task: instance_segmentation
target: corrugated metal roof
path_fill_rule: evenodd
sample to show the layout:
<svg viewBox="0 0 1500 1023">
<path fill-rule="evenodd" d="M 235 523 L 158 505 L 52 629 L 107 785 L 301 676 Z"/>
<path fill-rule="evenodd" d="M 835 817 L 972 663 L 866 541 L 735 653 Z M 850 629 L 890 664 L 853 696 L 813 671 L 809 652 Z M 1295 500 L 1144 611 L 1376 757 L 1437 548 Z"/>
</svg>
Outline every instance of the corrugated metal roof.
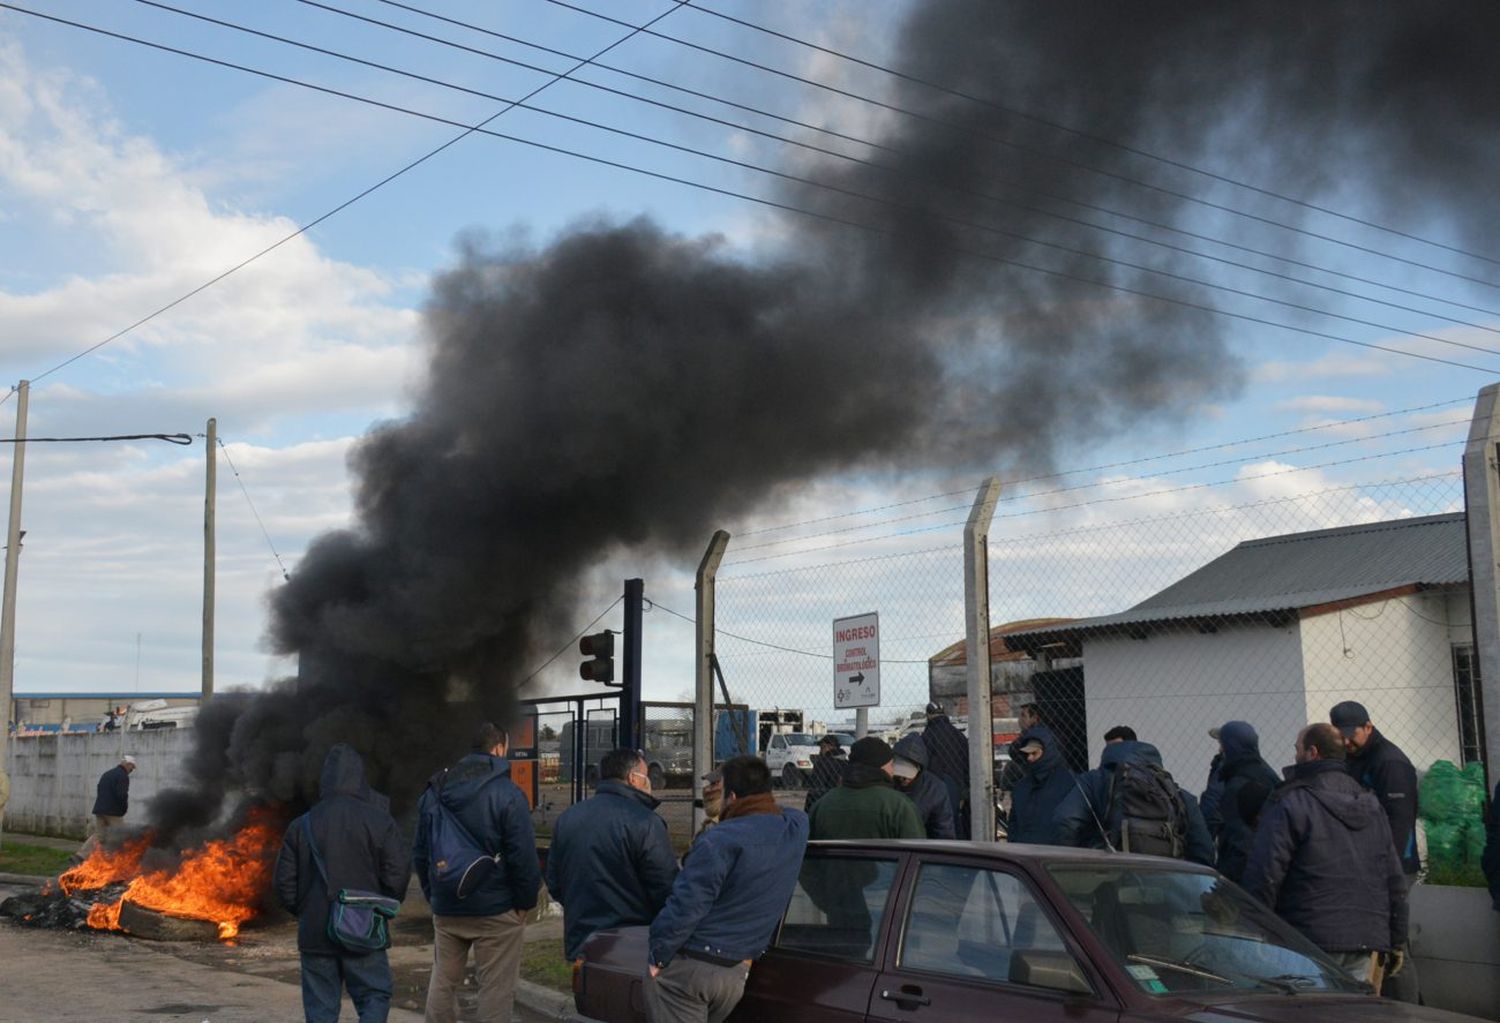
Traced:
<svg viewBox="0 0 1500 1023">
<path fill-rule="evenodd" d="M 1011 635 L 1010 646 L 1035 646 L 1046 637 L 1062 638 L 1109 628 L 1161 622 L 1282 613 L 1410 586 L 1449 586 L 1468 582 L 1465 514 L 1411 518 L 1249 540 L 1124 612 L 1074 621 L 1061 629 L 1043 627 Z"/>
</svg>

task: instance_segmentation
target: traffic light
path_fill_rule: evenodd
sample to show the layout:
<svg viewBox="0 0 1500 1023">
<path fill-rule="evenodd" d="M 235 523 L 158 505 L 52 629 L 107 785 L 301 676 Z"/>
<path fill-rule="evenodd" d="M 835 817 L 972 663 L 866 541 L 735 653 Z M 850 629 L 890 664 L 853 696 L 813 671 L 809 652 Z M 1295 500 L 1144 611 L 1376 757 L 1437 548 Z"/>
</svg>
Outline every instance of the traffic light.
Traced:
<svg viewBox="0 0 1500 1023">
<path fill-rule="evenodd" d="M 589 658 L 580 665 L 579 672 L 582 679 L 605 684 L 614 684 L 614 633 L 607 630 L 600 633 L 583 637 L 579 645 L 580 653 Z"/>
</svg>

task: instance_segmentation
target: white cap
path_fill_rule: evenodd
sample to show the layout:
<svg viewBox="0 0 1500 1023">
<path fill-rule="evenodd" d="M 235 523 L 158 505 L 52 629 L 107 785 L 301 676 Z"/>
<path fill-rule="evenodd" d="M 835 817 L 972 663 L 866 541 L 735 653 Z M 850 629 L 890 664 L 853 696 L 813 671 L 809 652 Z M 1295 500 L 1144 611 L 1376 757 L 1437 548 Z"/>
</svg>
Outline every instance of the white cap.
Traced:
<svg viewBox="0 0 1500 1023">
<path fill-rule="evenodd" d="M 920 769 L 919 765 L 914 762 L 901 757 L 895 757 L 893 764 L 893 774 L 897 777 L 908 779 L 916 777 Z"/>
<path fill-rule="evenodd" d="M 122 764 L 136 765 L 136 761 L 133 755 L 126 754 L 121 757 L 120 762 Z"/>
</svg>

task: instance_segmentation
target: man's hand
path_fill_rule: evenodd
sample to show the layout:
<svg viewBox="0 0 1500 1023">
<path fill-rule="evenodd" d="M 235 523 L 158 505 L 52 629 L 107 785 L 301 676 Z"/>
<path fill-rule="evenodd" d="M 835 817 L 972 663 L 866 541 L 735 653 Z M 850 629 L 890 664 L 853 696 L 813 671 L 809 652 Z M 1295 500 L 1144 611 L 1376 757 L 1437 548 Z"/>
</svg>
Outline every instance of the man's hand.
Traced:
<svg viewBox="0 0 1500 1023">
<path fill-rule="evenodd" d="M 649 976 L 654 979 L 658 976 L 661 971 L 659 967 L 652 963 L 649 968 Z"/>
<path fill-rule="evenodd" d="M 1402 949 L 1397 949 L 1387 954 L 1386 961 L 1387 966 L 1386 973 L 1386 978 L 1392 978 L 1400 974 L 1405 965 L 1406 959 L 1406 954 Z"/>
</svg>

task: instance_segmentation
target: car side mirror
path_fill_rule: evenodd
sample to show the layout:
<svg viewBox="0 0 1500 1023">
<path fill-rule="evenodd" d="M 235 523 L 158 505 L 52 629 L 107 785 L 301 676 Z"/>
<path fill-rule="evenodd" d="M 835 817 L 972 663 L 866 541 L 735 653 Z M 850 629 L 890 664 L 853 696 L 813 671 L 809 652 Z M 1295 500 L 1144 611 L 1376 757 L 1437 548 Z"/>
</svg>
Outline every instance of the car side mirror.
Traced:
<svg viewBox="0 0 1500 1023">
<path fill-rule="evenodd" d="M 1009 973 L 1010 982 L 1023 985 L 1073 993 L 1091 994 L 1092 988 L 1075 960 L 1066 951 L 1036 950 L 1014 950 L 1011 957 Z"/>
</svg>

